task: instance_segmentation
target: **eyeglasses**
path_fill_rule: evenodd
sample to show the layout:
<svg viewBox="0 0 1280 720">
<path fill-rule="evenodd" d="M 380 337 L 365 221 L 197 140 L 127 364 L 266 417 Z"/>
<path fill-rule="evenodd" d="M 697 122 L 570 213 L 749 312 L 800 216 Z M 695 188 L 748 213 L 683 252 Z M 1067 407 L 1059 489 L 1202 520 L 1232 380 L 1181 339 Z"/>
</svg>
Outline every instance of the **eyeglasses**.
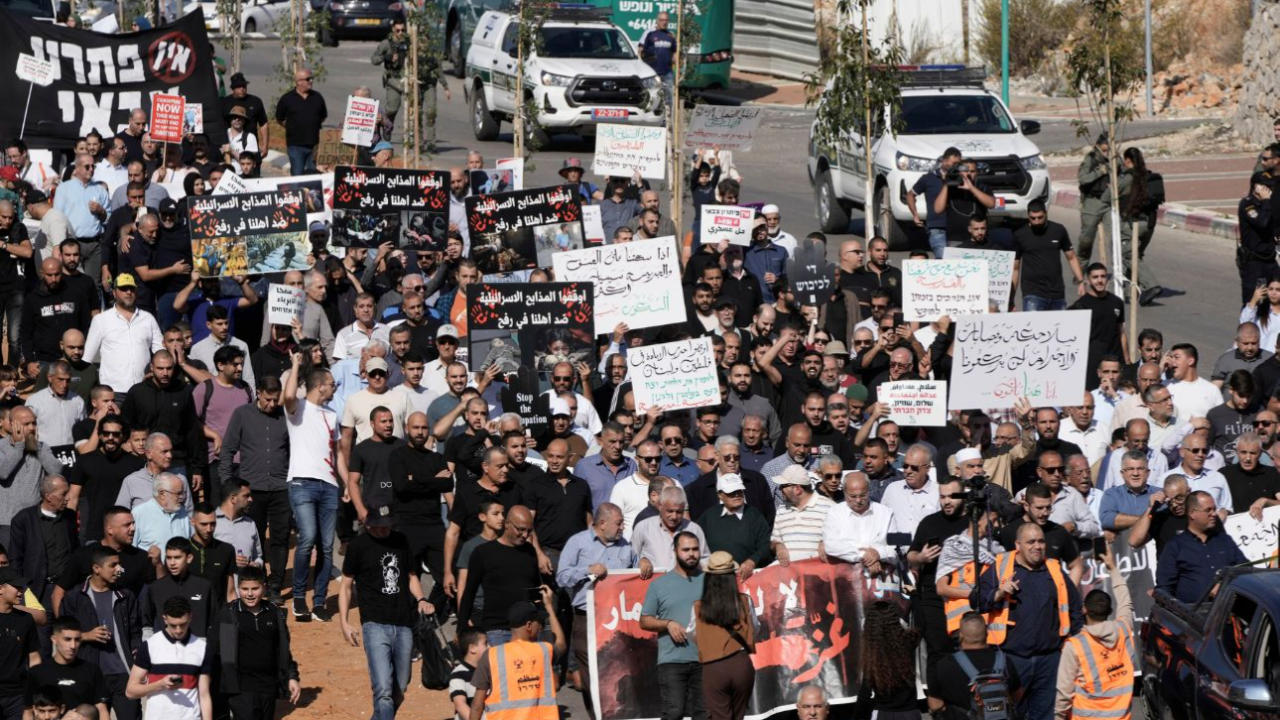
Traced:
<svg viewBox="0 0 1280 720">
<path fill-rule="evenodd" d="M 881 332 L 892 332 L 897 328 L 893 325 L 886 325 L 879 328 Z"/>
<path fill-rule="evenodd" d="M 1044 467 L 1038 468 L 1042 471 L 1046 473 L 1055 475 L 1059 474 L 1063 474 L 1065 467 L 1063 466 L 1055 466 L 1051 467 Z"/>
<path fill-rule="evenodd" d="M 733 492 L 721 493 L 729 497 L 734 498 L 745 497 L 745 490 L 738 490 Z"/>
<path fill-rule="evenodd" d="M 370 377 L 386 377 L 388 372 L 381 370 L 374 370 L 372 371 L 368 371 L 367 374 Z"/>
<path fill-rule="evenodd" d="M 671 437 L 667 438 L 662 438 L 661 443 L 665 445 L 680 444 L 684 443 L 683 438 L 675 437 Z"/>
<path fill-rule="evenodd" d="M 721 459 L 727 462 L 735 462 L 740 459 L 740 455 L 730 455 L 726 454 L 721 456 Z"/>
<path fill-rule="evenodd" d="M 912 367 L 912 363 L 908 362 L 891 362 L 889 363 L 890 367 L 901 368 L 908 368 Z"/>
<path fill-rule="evenodd" d="M 852 343 L 854 347 L 869 346 L 873 345 L 875 343 L 871 340 L 856 340 Z"/>
<path fill-rule="evenodd" d="M 573 377 L 571 376 L 553 376 L 552 379 L 554 381 L 572 381 Z"/>
<path fill-rule="evenodd" d="M 1209 449 L 1206 447 L 1197 448 L 1185 447 L 1183 449 L 1193 454 L 1200 455 L 1206 455 L 1209 453 Z"/>
<path fill-rule="evenodd" d="M 1259 426 L 1268 427 L 1275 425 L 1275 421 L 1269 421 L 1255 420 L 1255 425 Z"/>
<path fill-rule="evenodd" d="M 888 308 L 888 303 L 877 303 L 873 302 L 870 306 L 874 309 L 879 309 L 883 310 Z"/>
<path fill-rule="evenodd" d="M 906 470 L 913 471 L 913 472 L 926 470 L 929 466 L 928 464 L 918 465 L 904 463 L 902 467 Z"/>
<path fill-rule="evenodd" d="M 831 340 L 826 337 L 820 337 L 816 336 L 813 340 L 814 343 L 827 343 Z"/>
<path fill-rule="evenodd" d="M 660 455 L 648 456 L 641 456 L 637 455 L 637 460 L 645 462 L 658 462 L 661 457 Z"/>
<path fill-rule="evenodd" d="M 824 479 L 838 479 L 843 476 L 843 472 L 835 472 L 833 473 L 822 473 L 821 476 Z"/>
</svg>

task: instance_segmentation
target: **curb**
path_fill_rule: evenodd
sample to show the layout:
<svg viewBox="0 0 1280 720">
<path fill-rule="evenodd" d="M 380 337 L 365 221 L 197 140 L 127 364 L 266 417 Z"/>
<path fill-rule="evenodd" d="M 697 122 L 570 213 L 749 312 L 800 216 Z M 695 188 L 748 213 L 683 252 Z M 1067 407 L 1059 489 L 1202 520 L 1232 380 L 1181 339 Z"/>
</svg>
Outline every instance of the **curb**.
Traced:
<svg viewBox="0 0 1280 720">
<path fill-rule="evenodd" d="M 1215 236 L 1237 242 L 1239 238 L 1238 219 L 1175 203 L 1166 203 L 1159 208 L 1156 223 L 1192 233 Z M 1052 204 L 1061 207 L 1075 208 L 1079 206 L 1079 191 L 1075 188 L 1058 188 L 1053 191 Z"/>
</svg>

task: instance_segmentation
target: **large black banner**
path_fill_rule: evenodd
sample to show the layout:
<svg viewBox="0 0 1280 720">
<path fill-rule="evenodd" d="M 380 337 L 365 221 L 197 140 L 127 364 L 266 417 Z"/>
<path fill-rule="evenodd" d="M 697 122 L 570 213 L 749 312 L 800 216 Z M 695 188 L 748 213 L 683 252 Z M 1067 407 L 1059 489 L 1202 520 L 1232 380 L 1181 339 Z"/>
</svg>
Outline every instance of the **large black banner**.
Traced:
<svg viewBox="0 0 1280 720">
<path fill-rule="evenodd" d="M 593 283 L 474 283 L 468 286 L 466 295 L 470 366 L 475 370 L 482 370 L 500 359 L 492 349 L 497 341 L 508 342 L 513 339 L 518 347 L 521 365 L 540 371 L 550 371 L 557 362 L 566 361 L 575 363 L 588 360 L 593 352 L 594 330 Z"/>
<path fill-rule="evenodd" d="M 24 136 L 28 144 L 38 147 L 72 147 L 76 138 L 95 130 L 108 138 L 127 125 L 130 110 L 141 108 L 149 114 L 152 93 L 181 94 L 190 103 L 203 104 L 204 130 L 216 148 L 227 137 L 202 13 L 199 8 L 168 26 L 143 32 L 109 35 L 42 22 L 0 10 L 0 66 L 11 69 L 0 77 L 0 91 L 6 99 L 0 106 L 0 137 L 19 137 L 29 85 L 12 74 L 21 52 L 54 63 L 55 79 L 48 87 L 34 86 Z"/>
<path fill-rule="evenodd" d="M 583 248 L 582 212 L 577 193 L 571 186 L 553 186 L 484 195 L 473 195 L 466 198 L 465 203 L 471 243 L 471 255 L 482 274 L 500 273 L 536 267 L 551 267 L 550 255 L 556 251 Z"/>
<path fill-rule="evenodd" d="M 338 166 L 334 172 L 333 211 L 333 243 L 340 246 L 375 247 L 389 241 L 399 248 L 421 250 L 443 250 L 448 230 L 449 193 L 449 175 L 448 171 Z"/>
</svg>

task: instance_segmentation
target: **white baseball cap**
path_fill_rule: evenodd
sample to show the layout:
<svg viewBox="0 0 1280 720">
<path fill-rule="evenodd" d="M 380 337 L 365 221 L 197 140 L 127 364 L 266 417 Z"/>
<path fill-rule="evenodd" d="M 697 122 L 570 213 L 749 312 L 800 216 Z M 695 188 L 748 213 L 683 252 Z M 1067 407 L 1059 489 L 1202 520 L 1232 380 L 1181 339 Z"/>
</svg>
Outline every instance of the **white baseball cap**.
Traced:
<svg viewBox="0 0 1280 720">
<path fill-rule="evenodd" d="M 739 491 L 745 491 L 745 486 L 741 478 L 738 474 L 729 473 L 719 477 L 716 484 L 716 490 L 721 493 L 730 494 Z"/>
</svg>

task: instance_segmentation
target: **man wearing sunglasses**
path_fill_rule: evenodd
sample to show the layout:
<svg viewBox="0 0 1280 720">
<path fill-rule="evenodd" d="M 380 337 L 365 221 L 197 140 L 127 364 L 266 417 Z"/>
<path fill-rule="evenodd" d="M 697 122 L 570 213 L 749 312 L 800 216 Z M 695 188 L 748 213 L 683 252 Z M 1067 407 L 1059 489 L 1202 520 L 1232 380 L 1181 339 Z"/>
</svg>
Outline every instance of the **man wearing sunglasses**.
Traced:
<svg viewBox="0 0 1280 720">
<path fill-rule="evenodd" d="M 1213 499 L 1217 512 L 1223 520 L 1234 511 L 1233 498 L 1225 477 L 1221 473 L 1207 468 L 1205 463 L 1210 451 L 1207 428 L 1199 428 L 1182 440 L 1180 451 L 1182 462 L 1176 467 L 1171 469 L 1166 475 L 1180 474 L 1185 476 L 1190 492 L 1207 492 Z"/>
<path fill-rule="evenodd" d="M 1052 503 L 1049 520 L 1062 525 L 1068 532 L 1077 537 L 1088 538 L 1101 537 L 1102 527 L 1095 517 L 1081 494 L 1065 484 L 1067 469 L 1066 458 L 1072 456 L 1052 451 L 1047 451 L 1041 455 L 1036 464 L 1036 472 L 1037 482 L 1050 490 Z M 1025 503 L 1025 490 L 1014 497 L 1016 501 Z M 1147 476 L 1145 457 L 1142 464 L 1144 485 Z M 1102 507 L 1107 507 L 1105 496 Z M 1144 506 L 1137 509 L 1143 511 Z M 1126 482 L 1129 476 L 1125 474 Z M 1130 467 L 1125 465 L 1126 470 Z"/>
<path fill-rule="evenodd" d="M 1011 551 L 1017 546 L 1018 528 L 1025 524 L 1031 523 L 1039 526 L 1044 535 L 1046 556 L 1060 561 L 1067 569 L 1072 581 L 1078 585 L 1083 574 L 1084 566 L 1074 539 L 1066 528 L 1050 519 L 1053 507 L 1054 493 L 1046 485 L 1037 482 L 1027 487 L 1022 502 L 1024 514 L 1018 521 L 1007 524 L 1000 534 L 1001 544 Z M 1049 459 L 1058 466 L 1062 465 L 1061 457 Z"/>
</svg>

